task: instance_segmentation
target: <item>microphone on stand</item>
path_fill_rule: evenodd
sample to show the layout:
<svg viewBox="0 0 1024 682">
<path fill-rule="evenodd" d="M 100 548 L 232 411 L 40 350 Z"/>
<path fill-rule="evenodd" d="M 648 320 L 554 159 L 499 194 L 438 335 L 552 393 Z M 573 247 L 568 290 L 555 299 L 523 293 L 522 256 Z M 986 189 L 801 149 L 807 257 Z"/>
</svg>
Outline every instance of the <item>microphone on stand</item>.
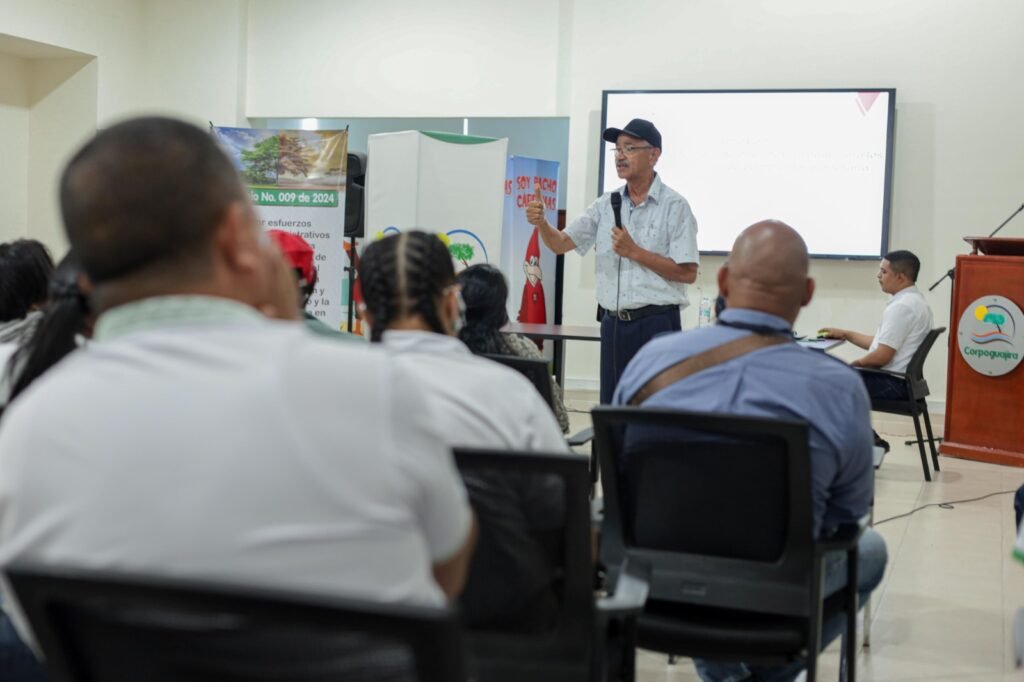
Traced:
<svg viewBox="0 0 1024 682">
<path fill-rule="evenodd" d="M 988 235 L 990 239 L 999 232 L 1014 218 L 1019 214 L 1024 211 L 1024 203 L 1014 211 L 1014 212 Z M 928 291 L 932 291 L 948 277 L 952 281 L 955 275 L 955 268 L 951 268 L 930 287 Z"/>
</svg>

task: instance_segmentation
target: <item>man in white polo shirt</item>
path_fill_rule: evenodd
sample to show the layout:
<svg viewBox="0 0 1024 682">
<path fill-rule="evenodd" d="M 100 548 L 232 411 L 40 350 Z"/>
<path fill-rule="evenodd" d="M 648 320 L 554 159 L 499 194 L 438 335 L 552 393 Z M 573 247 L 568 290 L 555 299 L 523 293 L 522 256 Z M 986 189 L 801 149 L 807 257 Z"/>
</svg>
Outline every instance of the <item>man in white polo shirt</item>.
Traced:
<svg viewBox="0 0 1024 682">
<path fill-rule="evenodd" d="M 838 328 L 826 328 L 820 331 L 824 336 L 845 340 L 868 351 L 866 355 L 852 362 L 853 367 L 878 368 L 895 372 L 905 372 L 910 360 L 933 326 L 933 315 L 925 296 L 915 285 L 920 268 L 920 260 L 912 253 L 905 250 L 891 251 L 882 259 L 877 277 L 882 291 L 893 296 L 887 305 L 878 328 L 874 336 Z M 908 399 L 905 382 L 901 378 L 875 373 L 861 373 L 871 399 L 886 400 Z M 890 445 L 876 435 L 876 444 L 888 451 Z"/>
<path fill-rule="evenodd" d="M 311 333 L 299 322 L 268 319 L 267 314 L 298 320 L 294 278 L 275 245 L 262 237 L 251 205 L 232 163 L 205 131 L 169 118 L 130 119 L 101 132 L 72 158 L 61 180 L 60 199 L 67 235 L 95 287 L 93 306 L 100 313 L 91 347 L 76 352 L 38 381 L 8 408 L 0 433 L 0 565 L 21 558 L 48 563 L 198 577 L 387 600 L 439 604 L 462 589 L 475 527 L 464 490 L 424 388 L 404 362 L 360 344 L 339 344 Z"/>
</svg>

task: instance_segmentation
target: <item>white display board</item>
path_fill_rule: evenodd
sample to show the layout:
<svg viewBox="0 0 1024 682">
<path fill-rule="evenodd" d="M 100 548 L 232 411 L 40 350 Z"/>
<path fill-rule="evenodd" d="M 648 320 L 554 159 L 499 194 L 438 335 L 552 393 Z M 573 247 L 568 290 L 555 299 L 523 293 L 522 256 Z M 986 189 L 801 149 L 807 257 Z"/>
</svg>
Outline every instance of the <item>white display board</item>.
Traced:
<svg viewBox="0 0 1024 682">
<path fill-rule="evenodd" d="M 623 128 L 633 117 L 651 120 L 663 135 L 663 153 L 656 167 L 664 182 L 687 198 L 698 221 L 698 247 L 703 252 L 728 252 L 741 229 L 767 217 L 783 220 L 802 233 L 812 254 L 822 256 L 877 258 L 887 250 L 894 105 L 895 90 L 818 90 L 814 91 L 681 91 L 637 92 L 605 91 L 604 96 L 603 127 Z M 610 144 L 602 143 L 601 193 L 621 186 Z"/>
<path fill-rule="evenodd" d="M 368 139 L 368 169 L 366 193 L 366 236 L 370 241 L 393 232 L 415 229 L 447 234 L 457 270 L 475 263 L 500 263 L 503 208 L 503 184 L 506 168 L 507 140 L 415 131 L 371 135 Z"/>
</svg>

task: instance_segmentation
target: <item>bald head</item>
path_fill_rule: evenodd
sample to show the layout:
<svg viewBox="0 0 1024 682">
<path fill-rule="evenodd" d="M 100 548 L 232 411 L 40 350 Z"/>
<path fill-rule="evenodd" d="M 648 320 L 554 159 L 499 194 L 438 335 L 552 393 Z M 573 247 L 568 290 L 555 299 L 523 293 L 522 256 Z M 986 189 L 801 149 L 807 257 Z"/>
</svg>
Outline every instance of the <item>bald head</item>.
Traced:
<svg viewBox="0 0 1024 682">
<path fill-rule="evenodd" d="M 718 273 L 719 288 L 729 308 L 748 308 L 774 314 L 793 323 L 801 307 L 808 303 L 813 293 L 814 283 L 808 276 L 808 252 L 804 240 L 792 227 L 779 221 L 767 220 L 756 223 L 745 229 L 736 240 L 726 263 Z"/>
</svg>

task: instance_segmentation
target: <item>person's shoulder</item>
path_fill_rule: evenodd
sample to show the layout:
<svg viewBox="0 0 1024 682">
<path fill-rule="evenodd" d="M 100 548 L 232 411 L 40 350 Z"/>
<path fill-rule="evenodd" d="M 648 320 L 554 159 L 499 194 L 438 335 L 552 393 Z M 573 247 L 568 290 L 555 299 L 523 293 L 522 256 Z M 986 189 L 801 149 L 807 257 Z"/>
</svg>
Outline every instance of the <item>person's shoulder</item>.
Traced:
<svg viewBox="0 0 1024 682">
<path fill-rule="evenodd" d="M 542 357 L 540 351 L 534 343 L 526 337 L 515 333 L 505 333 L 504 338 L 510 350 L 517 356 L 536 359 Z"/>
<path fill-rule="evenodd" d="M 690 342 L 695 341 L 695 335 L 699 334 L 700 329 L 691 329 L 664 333 L 656 336 L 646 343 L 637 354 L 644 353 L 648 355 L 654 355 L 663 354 L 669 351 L 674 351 L 683 349 L 689 346 Z"/>
<path fill-rule="evenodd" d="M 684 330 L 662 334 L 653 338 L 641 347 L 634 356 L 627 367 L 627 374 L 632 375 L 647 372 L 654 365 L 663 364 L 664 362 L 678 360 L 686 356 L 694 346 L 695 337 L 702 330 Z"/>
<path fill-rule="evenodd" d="M 667 205 L 671 203 L 680 204 L 689 209 L 689 204 L 686 198 L 681 194 L 663 182 L 661 184 L 661 194 L 659 199 L 662 203 Z"/>
<path fill-rule="evenodd" d="M 369 344 L 354 340 L 350 342 L 339 340 L 338 335 L 313 333 L 302 323 L 280 323 L 272 326 L 263 333 L 268 359 L 279 362 L 301 376 L 332 381 L 345 377 L 347 385 L 358 385 L 359 378 L 368 379 L 371 375 L 390 372 L 388 359 L 385 353 Z"/>
<path fill-rule="evenodd" d="M 42 433 L 38 429 L 38 424 L 49 425 L 64 423 L 78 413 L 81 406 L 94 400 L 104 389 L 104 383 L 96 365 L 86 349 L 79 349 L 68 355 L 34 381 L 20 396 L 5 407 L 3 414 L 3 427 L 0 431 L 9 434 L 21 428 L 27 428 L 34 434 Z"/>
<path fill-rule="evenodd" d="M 840 391 L 845 391 L 859 395 L 865 390 L 859 372 L 844 361 L 826 352 L 812 349 L 800 348 L 804 369 L 813 375 L 814 385 L 821 386 L 831 392 Z"/>
</svg>

